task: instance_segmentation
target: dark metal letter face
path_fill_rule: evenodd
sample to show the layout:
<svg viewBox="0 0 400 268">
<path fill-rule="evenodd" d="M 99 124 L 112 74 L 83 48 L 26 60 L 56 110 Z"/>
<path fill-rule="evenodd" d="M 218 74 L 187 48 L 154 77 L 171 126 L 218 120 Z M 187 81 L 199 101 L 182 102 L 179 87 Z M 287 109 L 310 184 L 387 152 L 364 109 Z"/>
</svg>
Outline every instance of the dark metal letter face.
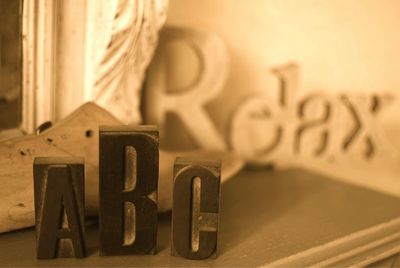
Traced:
<svg viewBox="0 0 400 268">
<path fill-rule="evenodd" d="M 100 183 L 100 207 L 99 211 L 100 233 L 100 255 L 153 254 L 156 250 L 157 230 L 157 194 L 159 159 L 158 142 L 158 129 L 153 126 L 139 126 L 135 127 L 123 126 L 104 127 L 100 127 L 99 169 Z"/>
<path fill-rule="evenodd" d="M 182 158 L 177 158 L 174 168 L 173 202 L 172 217 L 172 254 L 181 256 L 188 259 L 203 259 L 211 257 L 216 257 L 218 224 L 220 181 L 220 162 L 211 162 L 199 161 Z"/>
<path fill-rule="evenodd" d="M 37 258 L 44 259 L 59 257 L 75 257 L 80 258 L 85 256 L 84 229 L 85 222 L 84 203 L 84 164 L 83 159 L 79 158 L 54 157 L 40 157 L 34 159 L 34 186 L 35 214 L 37 249 Z"/>
</svg>

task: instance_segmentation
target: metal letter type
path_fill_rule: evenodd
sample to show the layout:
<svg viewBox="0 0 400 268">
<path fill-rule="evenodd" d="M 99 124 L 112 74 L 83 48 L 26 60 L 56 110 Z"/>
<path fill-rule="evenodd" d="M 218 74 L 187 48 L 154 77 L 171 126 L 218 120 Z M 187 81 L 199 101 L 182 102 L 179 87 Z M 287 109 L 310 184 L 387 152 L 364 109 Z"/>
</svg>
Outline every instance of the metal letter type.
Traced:
<svg viewBox="0 0 400 268">
<path fill-rule="evenodd" d="M 219 207 L 220 183 L 221 161 L 203 161 L 184 158 L 177 158 L 175 162 L 174 171 L 173 199 L 172 218 L 172 255 L 179 255 L 188 259 L 205 259 L 211 257 L 216 257 Z"/>
<path fill-rule="evenodd" d="M 157 235 L 157 196 L 159 161 L 158 138 L 158 129 L 154 126 L 101 126 L 99 137 L 99 174 L 100 178 L 99 187 L 99 196 L 100 202 L 99 217 L 100 239 L 100 255 L 151 254 L 155 254 Z"/>
<path fill-rule="evenodd" d="M 35 223 L 36 227 L 37 259 L 46 259 L 58 257 L 72 257 L 81 258 L 85 256 L 85 250 L 84 229 L 85 225 L 84 198 L 84 160 L 81 158 L 65 157 L 39 157 L 34 160 L 33 172 L 34 176 Z"/>
</svg>

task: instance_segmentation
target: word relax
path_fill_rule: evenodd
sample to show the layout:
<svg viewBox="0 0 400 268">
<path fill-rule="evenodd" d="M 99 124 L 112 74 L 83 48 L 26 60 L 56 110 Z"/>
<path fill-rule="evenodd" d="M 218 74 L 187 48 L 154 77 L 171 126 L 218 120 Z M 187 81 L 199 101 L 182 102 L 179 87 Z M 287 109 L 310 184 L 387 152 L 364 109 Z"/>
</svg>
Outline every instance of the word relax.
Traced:
<svg viewBox="0 0 400 268">
<path fill-rule="evenodd" d="M 99 243 L 100 255 L 155 254 L 157 237 L 157 195 L 159 160 L 158 131 L 155 126 L 102 126 L 99 131 L 99 225 L 100 239 Z M 37 258 L 44 259 L 59 257 L 75 257 L 80 258 L 85 256 L 85 246 L 84 231 L 85 227 L 84 184 L 84 160 L 80 158 L 60 157 L 39 157 L 34 160 L 35 217 L 37 241 Z M 221 163 L 217 161 L 202 161 L 193 159 L 177 158 L 174 167 L 172 226 L 172 254 L 191 259 L 203 259 L 216 256 L 217 240 Z"/>
<path fill-rule="evenodd" d="M 393 96 L 375 93 L 350 94 L 346 92 L 339 94 L 323 92 L 311 92 L 301 95 L 300 78 L 300 67 L 296 64 L 290 64 L 273 69 L 273 74 L 278 80 L 277 92 L 274 87 L 262 93 L 255 93 L 245 98 L 234 107 L 230 107 L 233 102 L 228 99 L 221 102 L 221 96 L 228 73 L 229 60 L 227 52 L 221 40 L 206 32 L 173 28 L 163 32 L 157 56 L 150 66 L 148 71 L 144 101 L 144 117 L 146 121 L 159 126 L 162 130 L 163 135 L 161 139 L 171 147 L 182 146 L 182 140 L 177 143 L 168 137 L 175 137 L 177 128 L 186 130 L 187 146 L 211 150 L 224 151 L 230 149 L 250 162 L 263 164 L 282 161 L 287 163 L 289 158 L 295 160 L 306 157 L 311 159 L 354 158 L 364 161 L 376 160 L 396 153 L 387 141 L 378 121 L 380 115 Z M 186 43 L 198 57 L 198 72 L 192 76 L 185 76 L 185 72 L 171 75 L 171 70 L 178 69 L 168 60 L 169 44 Z M 229 118 L 225 123 L 226 129 L 221 134 L 215 123 L 218 118 Z M 184 85 L 173 85 L 175 76 L 185 78 L 194 77 Z M 221 103 L 218 109 L 209 107 L 213 103 Z M 276 91 L 276 99 L 269 95 L 271 91 Z M 189 65 L 190 61 L 182 61 L 183 66 Z"/>
</svg>

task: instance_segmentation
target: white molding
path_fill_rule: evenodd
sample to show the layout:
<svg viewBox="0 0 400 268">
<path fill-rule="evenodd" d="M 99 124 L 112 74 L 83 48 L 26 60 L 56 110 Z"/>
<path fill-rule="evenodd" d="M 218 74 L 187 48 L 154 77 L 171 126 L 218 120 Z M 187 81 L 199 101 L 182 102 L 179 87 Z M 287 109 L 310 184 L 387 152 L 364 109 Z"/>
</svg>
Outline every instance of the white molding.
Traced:
<svg viewBox="0 0 400 268">
<path fill-rule="evenodd" d="M 49 0 L 23 0 L 22 17 L 23 15 L 22 24 L 22 68 L 23 72 L 22 79 L 22 122 L 21 126 L 22 130 L 28 133 L 32 133 L 39 124 L 54 119 L 54 103 L 55 53 L 56 5 L 57 1 Z"/>
<path fill-rule="evenodd" d="M 390 256 L 400 252 L 400 218 L 396 218 L 387 222 L 366 229 L 335 240 L 324 245 L 313 248 L 307 250 L 262 266 L 263 267 L 354 267 L 364 267 Z"/>
<path fill-rule="evenodd" d="M 140 121 L 139 108 L 139 96 L 143 75 L 157 43 L 158 31 L 165 21 L 167 4 L 167 0 L 156 1 L 138 0 L 123 1 L 119 0 L 21 0 L 23 4 L 22 13 L 22 120 L 20 130 L 26 133 L 33 133 L 37 126 L 47 121 L 56 121 L 66 116 L 72 111 L 87 101 L 93 101 L 103 105 L 107 109 L 119 115 L 118 119 L 136 123 Z M 125 41 L 131 44 L 125 52 L 125 45 L 114 54 L 109 51 L 110 45 L 124 27 L 131 30 Z M 113 74 L 108 68 L 116 60 L 124 56 L 128 51 L 130 56 L 124 60 L 126 63 L 116 77 L 111 77 L 109 73 Z M 95 93 L 103 90 L 114 97 L 99 100 Z M 111 81 L 110 85 L 97 84 L 105 77 Z M 115 15 L 119 12 L 125 15 L 124 20 Z M 85 10 L 74 11 L 77 5 Z M 117 82 L 126 77 L 130 81 Z M 74 35 L 74 29 L 82 32 Z M 136 26 L 140 21 L 141 27 Z M 110 61 L 109 54 L 113 54 Z M 77 59 L 71 60 L 75 55 Z M 69 38 L 67 43 L 64 38 Z"/>
</svg>

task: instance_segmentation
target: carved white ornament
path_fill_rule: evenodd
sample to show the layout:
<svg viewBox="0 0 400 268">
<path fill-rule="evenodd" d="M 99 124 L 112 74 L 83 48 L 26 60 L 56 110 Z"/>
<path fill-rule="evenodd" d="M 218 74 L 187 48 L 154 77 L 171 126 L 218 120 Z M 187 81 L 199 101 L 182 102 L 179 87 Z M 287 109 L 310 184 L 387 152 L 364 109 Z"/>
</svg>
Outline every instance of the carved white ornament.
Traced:
<svg viewBox="0 0 400 268">
<path fill-rule="evenodd" d="M 89 6 L 95 7 L 95 13 L 88 17 L 88 45 L 87 56 L 90 57 L 86 68 L 88 76 L 86 85 L 89 90 L 87 94 L 87 100 L 92 100 L 104 107 L 125 123 L 137 123 L 141 121 L 140 110 L 140 92 L 146 68 L 150 61 L 157 45 L 158 33 L 166 19 L 167 0 L 125 0 L 113 1 L 88 1 Z"/>
<path fill-rule="evenodd" d="M 140 92 L 145 72 L 157 45 L 159 31 L 165 22 L 168 0 L 81 0 L 69 1 L 31 0 L 23 2 L 23 94 L 22 131 L 33 133 L 36 127 L 46 121 L 57 121 L 65 117 L 85 102 L 93 101 L 110 111 L 123 123 L 140 123 Z"/>
</svg>

